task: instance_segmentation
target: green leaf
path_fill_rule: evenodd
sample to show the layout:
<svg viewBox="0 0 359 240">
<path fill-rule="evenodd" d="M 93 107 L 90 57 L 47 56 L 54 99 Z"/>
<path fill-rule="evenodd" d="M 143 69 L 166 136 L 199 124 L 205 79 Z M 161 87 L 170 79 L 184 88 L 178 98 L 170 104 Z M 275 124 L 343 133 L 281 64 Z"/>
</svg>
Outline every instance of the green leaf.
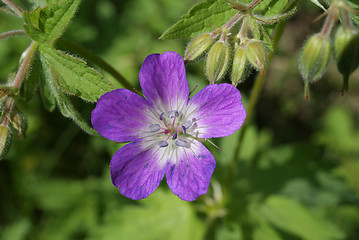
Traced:
<svg viewBox="0 0 359 240">
<path fill-rule="evenodd" d="M 157 188 L 156 192 L 146 199 L 141 201 L 139 206 L 127 206 L 121 211 L 114 211 L 111 209 L 105 214 L 105 223 L 94 230 L 89 239 L 115 240 L 120 239 L 147 240 L 145 239 L 168 240 L 201 239 L 204 237 L 204 225 L 198 218 L 190 203 L 181 200 L 170 192 L 164 192 Z"/>
<path fill-rule="evenodd" d="M 45 27 L 45 32 L 48 36 L 48 37 L 47 41 L 52 42 L 60 37 L 64 31 L 65 28 L 69 23 L 72 18 L 76 12 L 81 0 L 64 0 L 57 3 L 59 4 L 52 5 L 48 16 L 52 16 L 46 20 Z"/>
<path fill-rule="evenodd" d="M 19 220 L 10 225 L 2 226 L 2 234 L 0 234 L 0 239 L 5 240 L 21 240 L 26 239 L 26 237 L 30 231 L 31 227 L 31 222 L 27 219 L 22 219 L 20 220 Z"/>
<path fill-rule="evenodd" d="M 300 204 L 288 198 L 277 195 L 271 195 L 258 210 L 260 214 L 266 218 L 269 222 L 281 230 L 286 231 L 299 237 L 305 240 L 328 240 L 343 239 L 345 235 L 331 223 L 314 215 L 308 210 Z"/>
<path fill-rule="evenodd" d="M 267 224 L 266 223 L 262 223 L 255 227 L 253 235 L 253 240 L 264 240 L 262 239 L 269 240 L 282 240 L 282 239 L 276 231 L 276 230 Z"/>
<path fill-rule="evenodd" d="M 221 224 L 221 225 L 217 227 L 216 234 L 216 238 L 214 239 L 222 240 L 220 239 L 227 240 L 241 240 L 243 239 L 242 234 L 243 236 L 242 230 L 237 222 L 226 222 L 226 224 Z"/>
<path fill-rule="evenodd" d="M 318 142 L 324 145 L 329 149 L 338 153 L 345 154 L 358 154 L 359 152 L 358 146 L 359 138 L 359 129 L 355 125 L 355 121 L 353 120 L 351 112 L 341 106 L 334 106 L 328 110 L 321 121 L 320 125 L 321 127 L 320 131 L 317 133 L 316 138 Z"/>
<path fill-rule="evenodd" d="M 323 10 L 326 11 L 325 7 L 317 0 L 311 0 L 312 2 Z"/>
<path fill-rule="evenodd" d="M 70 101 L 70 100 L 60 88 L 58 87 L 57 82 L 57 76 L 52 68 L 54 66 L 50 66 L 42 54 L 41 56 L 41 60 L 44 71 L 46 75 L 46 83 L 51 91 L 53 96 L 55 97 L 56 103 L 59 109 L 63 116 L 73 119 L 76 124 L 83 130 L 88 133 L 92 135 L 98 135 L 98 133 L 84 120 L 80 114 L 75 108 Z"/>
<path fill-rule="evenodd" d="M 214 30 L 213 26 L 214 27 L 219 27 L 233 17 L 237 11 L 233 9 L 228 4 L 226 0 L 207 0 L 197 4 L 175 24 L 164 32 L 160 38 L 163 39 L 173 39 L 180 38 L 193 37 L 198 34 L 204 32 L 210 32 Z"/>
<path fill-rule="evenodd" d="M 99 201 L 103 195 L 102 186 L 98 178 L 92 178 L 85 180 L 68 180 L 52 178 L 48 179 L 36 177 L 26 184 L 26 194 L 34 200 L 36 208 L 41 209 L 43 214 L 38 225 L 41 225 L 41 230 L 37 232 L 36 239 L 49 239 L 53 240 L 74 239 L 74 235 L 89 232 L 95 225 L 99 221 L 97 215 L 99 208 Z"/>
<path fill-rule="evenodd" d="M 212 32 L 216 27 L 220 27 L 235 15 L 239 11 L 232 9 L 227 0 L 206 0 L 196 5 L 176 23 L 162 34 L 161 39 L 171 39 L 193 37 L 203 32 Z M 253 13 L 259 13 L 264 19 L 274 17 L 281 14 L 287 5 L 289 0 L 264 0 L 253 9 Z M 252 0 L 241 0 L 240 4 L 249 4 Z M 265 27 L 270 34 L 273 28 L 273 27 L 269 25 Z"/>
<path fill-rule="evenodd" d="M 349 6 L 357 11 L 359 10 L 359 4 L 357 0 L 347 0 L 347 2 L 346 2 Z M 354 22 L 355 20 L 356 24 L 355 27 L 359 28 L 359 16 L 356 12 L 356 14 L 352 14 L 351 16 Z"/>
<path fill-rule="evenodd" d="M 57 83 L 61 88 L 65 92 L 74 95 L 83 99 L 84 100 L 92 102 L 97 102 L 98 98 L 107 92 L 115 89 L 111 84 L 104 79 L 102 75 L 93 69 L 88 66 L 86 62 L 80 59 L 66 54 L 46 45 L 40 45 L 40 52 L 42 57 L 47 64 L 50 65 L 53 72 L 56 76 Z"/>
<path fill-rule="evenodd" d="M 268 18 L 281 14 L 283 10 L 284 10 L 288 3 L 288 0 L 264 0 L 254 8 L 254 12 L 256 13 L 260 13 L 263 17 L 268 17 Z"/>
<path fill-rule="evenodd" d="M 63 34 L 65 28 L 73 17 L 81 1 L 82 0 L 62 0 L 57 3 L 45 8 L 39 8 L 35 10 L 24 13 L 23 18 L 25 23 L 24 28 L 25 30 L 33 40 L 40 42 L 47 42 L 51 44 Z"/>
<path fill-rule="evenodd" d="M 50 112 L 51 112 L 55 109 L 56 105 L 56 99 L 51 87 L 47 82 L 52 80 L 46 80 L 46 77 L 51 77 L 46 75 L 44 72 L 42 72 L 40 77 L 40 81 L 39 88 L 42 101 L 45 108 L 47 110 Z"/>
</svg>

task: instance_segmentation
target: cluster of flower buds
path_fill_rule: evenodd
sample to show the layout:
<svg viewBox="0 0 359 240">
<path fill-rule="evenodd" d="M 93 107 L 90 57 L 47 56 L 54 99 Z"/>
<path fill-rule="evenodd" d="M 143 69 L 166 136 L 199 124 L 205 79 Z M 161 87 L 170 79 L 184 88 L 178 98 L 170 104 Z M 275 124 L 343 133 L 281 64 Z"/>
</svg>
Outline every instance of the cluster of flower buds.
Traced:
<svg viewBox="0 0 359 240">
<path fill-rule="evenodd" d="M 352 21 L 350 15 L 356 12 L 346 4 L 345 0 L 333 0 L 331 5 L 326 12 L 327 16 L 321 32 L 313 35 L 306 41 L 299 57 L 299 69 L 305 84 L 304 98 L 310 100 L 309 85 L 317 80 L 325 73 L 333 50 L 339 72 L 343 75 L 344 82 L 343 84 L 342 93 L 348 90 L 348 79 L 351 74 L 359 65 L 359 33 L 357 29 L 353 27 Z M 342 19 L 342 23 L 338 28 L 334 37 L 334 49 L 332 46 L 331 32 L 339 17 Z"/>
<path fill-rule="evenodd" d="M 18 88 L 11 86 L 12 84 L 13 75 L 10 74 L 9 79 L 10 80 L 8 84 L 10 86 L 4 85 L 0 85 L 0 160 L 5 156 L 9 149 L 12 141 L 12 133 L 16 132 L 19 138 L 23 138 L 27 127 L 27 122 L 25 117 L 20 110 L 16 108 L 15 103 L 15 95 L 19 94 Z"/>
<path fill-rule="evenodd" d="M 268 52 L 272 47 L 270 42 L 263 41 L 263 39 L 269 39 L 268 34 L 261 24 L 272 24 L 290 16 L 294 11 L 277 16 L 271 19 L 267 18 L 263 18 L 253 13 L 253 8 L 261 1 L 254 1 L 255 4 L 246 5 L 237 2 L 229 4 L 235 9 L 239 11 L 230 20 L 220 27 L 211 32 L 202 33 L 193 39 L 188 45 L 185 52 L 184 62 L 191 62 L 206 54 L 206 76 L 211 84 L 217 82 L 224 77 L 231 64 L 231 78 L 232 84 L 236 86 L 245 80 L 251 68 L 262 72 L 266 65 Z M 232 31 L 232 27 L 241 23 L 238 33 Z"/>
</svg>

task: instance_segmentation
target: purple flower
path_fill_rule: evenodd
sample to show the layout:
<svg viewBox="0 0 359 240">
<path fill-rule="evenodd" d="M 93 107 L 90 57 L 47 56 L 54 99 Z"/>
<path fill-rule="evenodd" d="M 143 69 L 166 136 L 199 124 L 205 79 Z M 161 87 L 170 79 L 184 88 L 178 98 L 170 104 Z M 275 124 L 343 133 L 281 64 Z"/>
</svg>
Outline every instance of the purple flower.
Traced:
<svg viewBox="0 0 359 240">
<path fill-rule="evenodd" d="M 214 157 L 199 140 L 203 138 L 221 137 L 230 135 L 240 128 L 246 116 L 239 91 L 233 86 L 229 84 L 213 84 L 206 87 L 188 101 L 189 89 L 185 74 L 184 64 L 181 56 L 174 52 L 166 52 L 162 54 L 152 54 L 145 59 L 139 75 L 140 83 L 146 99 L 126 89 L 119 89 L 106 93 L 101 97 L 92 113 L 92 126 L 104 137 L 114 141 L 123 142 L 130 142 L 115 153 L 111 160 L 110 169 L 112 181 L 124 196 L 136 200 L 148 197 L 159 185 L 165 174 L 169 188 L 181 199 L 191 201 L 206 193 L 216 164 Z"/>
</svg>

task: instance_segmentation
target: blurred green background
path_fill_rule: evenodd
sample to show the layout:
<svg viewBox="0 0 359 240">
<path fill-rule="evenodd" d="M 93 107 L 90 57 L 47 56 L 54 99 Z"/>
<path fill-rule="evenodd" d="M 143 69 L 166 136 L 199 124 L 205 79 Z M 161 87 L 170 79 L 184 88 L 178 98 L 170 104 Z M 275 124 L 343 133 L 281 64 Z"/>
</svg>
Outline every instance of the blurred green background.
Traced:
<svg viewBox="0 0 359 240">
<path fill-rule="evenodd" d="M 132 201 L 122 196 L 112 184 L 109 173 L 109 164 L 112 154 L 123 145 L 102 138 L 89 136 L 82 132 L 71 120 L 63 118 L 57 110 L 51 113 L 45 111 L 39 97 L 18 106 L 29 119 L 26 139 L 15 140 L 6 158 L 0 162 L 0 240 L 41 239 L 205 239 L 305 240 L 359 239 L 359 70 L 351 76 L 349 92 L 342 97 L 340 93 L 342 81 L 332 59 L 326 74 L 312 88 L 312 102 L 303 101 L 303 84 L 297 69 L 297 57 L 303 42 L 307 37 L 320 29 L 322 20 L 313 24 L 312 20 L 320 14 L 321 10 L 309 1 L 300 1 L 298 12 L 287 24 L 273 61 L 252 122 L 245 134 L 234 179 L 227 204 L 223 206 L 222 192 L 229 166 L 238 143 L 238 133 L 226 138 L 215 140 L 223 151 L 206 144 L 216 158 L 217 165 L 208 194 L 192 203 L 182 201 L 170 192 L 164 181 L 149 198 L 139 201 Z M 87 0 L 82 2 L 79 10 L 63 37 L 81 45 L 103 58 L 121 73 L 139 89 L 138 72 L 145 57 L 154 52 L 176 51 L 182 54 L 189 39 L 162 41 L 157 38 L 173 24 L 198 1 L 192 0 L 101 0 Z M 20 56 L 30 42 L 25 36 L 0 41 L 0 81 L 5 82 L 9 73 L 17 69 Z M 203 60 L 186 66 L 190 88 L 199 85 L 197 91 L 207 84 L 204 74 Z M 0 12 L 0 32 L 21 28 L 21 22 L 15 17 Z M 255 72 L 240 88 L 245 106 L 251 93 Z M 88 120 L 94 105 L 77 102 L 77 106 Z M 30 7 L 24 3 L 18 3 L 25 8 Z"/>
</svg>

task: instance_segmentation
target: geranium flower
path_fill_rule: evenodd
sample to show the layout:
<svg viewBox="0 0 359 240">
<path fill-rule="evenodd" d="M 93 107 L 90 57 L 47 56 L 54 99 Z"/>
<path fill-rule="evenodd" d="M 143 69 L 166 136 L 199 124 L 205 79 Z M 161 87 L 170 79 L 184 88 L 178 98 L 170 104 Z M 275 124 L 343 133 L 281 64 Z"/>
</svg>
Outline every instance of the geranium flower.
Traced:
<svg viewBox="0 0 359 240">
<path fill-rule="evenodd" d="M 110 165 L 110 171 L 113 184 L 117 187 L 124 196 L 136 200 L 148 197 L 158 186 L 165 175 L 170 189 L 181 199 L 191 201 L 206 193 L 216 164 L 213 156 L 199 140 L 203 139 L 227 136 L 232 134 L 240 128 L 246 116 L 245 110 L 241 102 L 240 92 L 233 86 L 229 84 L 213 84 L 206 87 L 189 100 L 189 87 L 186 79 L 184 63 L 180 55 L 174 52 L 166 52 L 162 54 L 152 54 L 145 59 L 139 74 L 140 82 L 145 98 L 126 89 L 119 89 L 106 93 L 101 97 L 92 113 L 92 125 L 102 136 L 111 140 L 121 142 L 130 142 L 117 151 L 112 158 Z"/>
</svg>

